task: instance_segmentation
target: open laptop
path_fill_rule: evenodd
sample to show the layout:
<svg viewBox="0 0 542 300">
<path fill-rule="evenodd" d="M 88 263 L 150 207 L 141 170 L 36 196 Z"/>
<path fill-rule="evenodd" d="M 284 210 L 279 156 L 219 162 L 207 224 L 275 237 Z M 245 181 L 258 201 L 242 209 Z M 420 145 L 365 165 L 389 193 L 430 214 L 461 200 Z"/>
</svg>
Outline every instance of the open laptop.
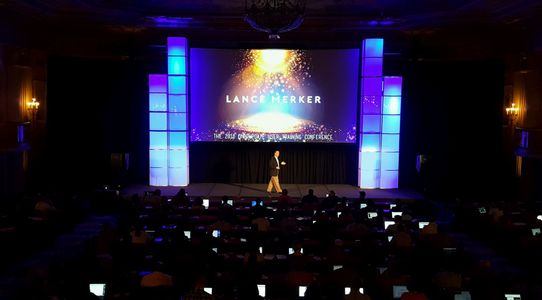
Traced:
<svg viewBox="0 0 542 300">
<path fill-rule="evenodd" d="M 258 293 L 260 297 L 265 297 L 266 295 L 266 285 L 264 284 L 259 284 L 257 285 L 258 291 Z"/>
<path fill-rule="evenodd" d="M 105 294 L 105 286 L 107 286 L 103 283 L 93 283 L 89 284 L 89 289 L 91 293 L 103 299 L 103 298 Z"/>
<path fill-rule="evenodd" d="M 307 291 L 307 286 L 299 286 L 298 289 L 298 296 L 300 297 L 304 297 L 305 295 L 306 289 Z"/>
<path fill-rule="evenodd" d="M 288 250 L 288 254 L 290 255 L 294 253 L 294 249 L 290 247 Z M 302 247 L 300 252 L 303 253 L 303 249 Z"/>
<path fill-rule="evenodd" d="M 384 229 L 386 230 L 390 225 L 394 225 L 395 223 L 395 221 L 384 221 Z"/>
<path fill-rule="evenodd" d="M 352 289 L 350 288 L 352 287 L 345 287 L 344 290 L 344 295 L 348 295 L 350 294 Z M 364 294 L 364 288 L 359 288 L 359 292 L 360 294 Z"/>
<path fill-rule="evenodd" d="M 454 300 L 472 300 L 470 292 L 466 291 L 462 291 L 461 293 L 457 294 L 454 295 Z"/>
<path fill-rule="evenodd" d="M 408 292 L 408 290 L 406 286 L 402 285 L 394 285 L 393 288 L 393 298 L 395 299 L 397 299 L 401 298 L 402 294 Z"/>
</svg>

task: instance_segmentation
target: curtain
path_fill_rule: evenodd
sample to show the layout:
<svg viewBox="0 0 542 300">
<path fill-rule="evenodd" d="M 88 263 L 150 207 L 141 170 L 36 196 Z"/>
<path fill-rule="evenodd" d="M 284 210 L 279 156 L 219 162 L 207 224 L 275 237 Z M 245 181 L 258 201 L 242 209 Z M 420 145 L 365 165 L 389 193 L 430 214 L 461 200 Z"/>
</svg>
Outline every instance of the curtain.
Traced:
<svg viewBox="0 0 542 300">
<path fill-rule="evenodd" d="M 519 109 L 516 126 L 523 127 L 525 126 L 525 119 L 527 107 L 527 92 L 526 87 L 528 74 L 524 72 L 515 72 L 513 79 L 513 92 L 512 101 Z M 511 103 L 507 103 L 507 105 L 511 105 Z"/>
<path fill-rule="evenodd" d="M 275 150 L 281 151 L 279 160 L 287 162 L 286 166 L 281 167 L 280 178 L 281 183 L 308 184 L 350 184 L 355 185 L 357 180 L 358 152 L 357 144 L 269 144 L 247 143 L 198 143 L 190 144 L 190 182 L 253 183 L 267 183 L 269 179 L 268 163 Z"/>
<path fill-rule="evenodd" d="M 33 96 L 32 85 L 32 71 L 31 67 L 15 65 L 10 67 L 10 71 L 8 71 L 8 114 L 7 119 L 11 122 L 22 122 L 28 120 L 30 117 L 26 109 L 27 102 L 30 102 Z"/>
</svg>

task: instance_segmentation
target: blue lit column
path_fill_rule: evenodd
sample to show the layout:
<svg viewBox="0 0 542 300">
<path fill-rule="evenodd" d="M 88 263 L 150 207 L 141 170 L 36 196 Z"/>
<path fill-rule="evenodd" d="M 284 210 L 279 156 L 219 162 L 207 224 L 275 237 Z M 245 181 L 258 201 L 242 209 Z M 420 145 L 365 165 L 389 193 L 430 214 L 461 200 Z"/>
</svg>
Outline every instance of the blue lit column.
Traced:
<svg viewBox="0 0 542 300">
<path fill-rule="evenodd" d="M 362 67 L 361 74 L 361 95 L 360 104 L 361 108 L 359 146 L 359 164 L 358 183 L 361 188 L 398 188 L 399 139 L 401 90 L 402 77 L 383 77 L 383 39 L 363 39 L 361 62 Z"/>
<path fill-rule="evenodd" d="M 173 37 L 167 40 L 168 52 L 168 71 L 167 75 L 154 74 L 149 76 L 149 165 L 150 169 L 149 176 L 149 184 L 155 186 L 186 186 L 189 182 L 188 144 L 187 89 L 187 38 Z"/>
</svg>

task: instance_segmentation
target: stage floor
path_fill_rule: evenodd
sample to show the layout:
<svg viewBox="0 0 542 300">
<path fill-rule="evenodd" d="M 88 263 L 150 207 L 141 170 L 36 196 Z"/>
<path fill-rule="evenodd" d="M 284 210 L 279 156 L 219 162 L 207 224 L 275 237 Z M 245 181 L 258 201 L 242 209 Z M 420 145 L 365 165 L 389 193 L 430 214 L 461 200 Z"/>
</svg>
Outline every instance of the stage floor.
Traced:
<svg viewBox="0 0 542 300">
<path fill-rule="evenodd" d="M 189 196 L 216 197 L 221 197 L 225 195 L 243 198 L 256 197 L 268 197 L 266 190 L 268 184 L 235 184 L 213 183 L 193 183 L 185 188 Z M 325 197 L 332 189 L 339 197 L 356 198 L 359 196 L 360 187 L 343 184 L 281 184 L 282 189 L 287 189 L 291 197 L 301 197 L 307 193 L 308 189 L 314 189 L 316 197 Z M 415 191 L 399 189 L 365 189 L 368 198 L 375 199 L 409 199 L 418 200 L 424 197 Z M 122 190 L 122 195 L 131 195 L 136 194 L 143 195 L 145 191 L 150 191 L 159 188 L 164 196 L 171 196 L 177 193 L 179 189 L 178 187 L 156 187 L 145 185 L 131 185 Z"/>
</svg>

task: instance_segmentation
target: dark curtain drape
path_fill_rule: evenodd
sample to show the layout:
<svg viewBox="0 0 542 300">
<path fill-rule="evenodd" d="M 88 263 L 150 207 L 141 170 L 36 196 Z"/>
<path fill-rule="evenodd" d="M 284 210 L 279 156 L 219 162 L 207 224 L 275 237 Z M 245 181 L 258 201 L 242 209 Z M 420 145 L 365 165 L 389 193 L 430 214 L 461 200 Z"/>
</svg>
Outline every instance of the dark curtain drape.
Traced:
<svg viewBox="0 0 542 300">
<path fill-rule="evenodd" d="M 275 150 L 281 150 L 280 160 L 288 164 L 281 169 L 280 178 L 281 183 L 309 184 L 349 184 L 356 185 L 358 160 L 357 155 L 358 149 L 356 144 L 271 144 L 245 143 L 199 143 L 190 144 L 190 182 L 255 183 L 265 183 L 269 181 L 269 174 L 268 163 Z"/>
</svg>

